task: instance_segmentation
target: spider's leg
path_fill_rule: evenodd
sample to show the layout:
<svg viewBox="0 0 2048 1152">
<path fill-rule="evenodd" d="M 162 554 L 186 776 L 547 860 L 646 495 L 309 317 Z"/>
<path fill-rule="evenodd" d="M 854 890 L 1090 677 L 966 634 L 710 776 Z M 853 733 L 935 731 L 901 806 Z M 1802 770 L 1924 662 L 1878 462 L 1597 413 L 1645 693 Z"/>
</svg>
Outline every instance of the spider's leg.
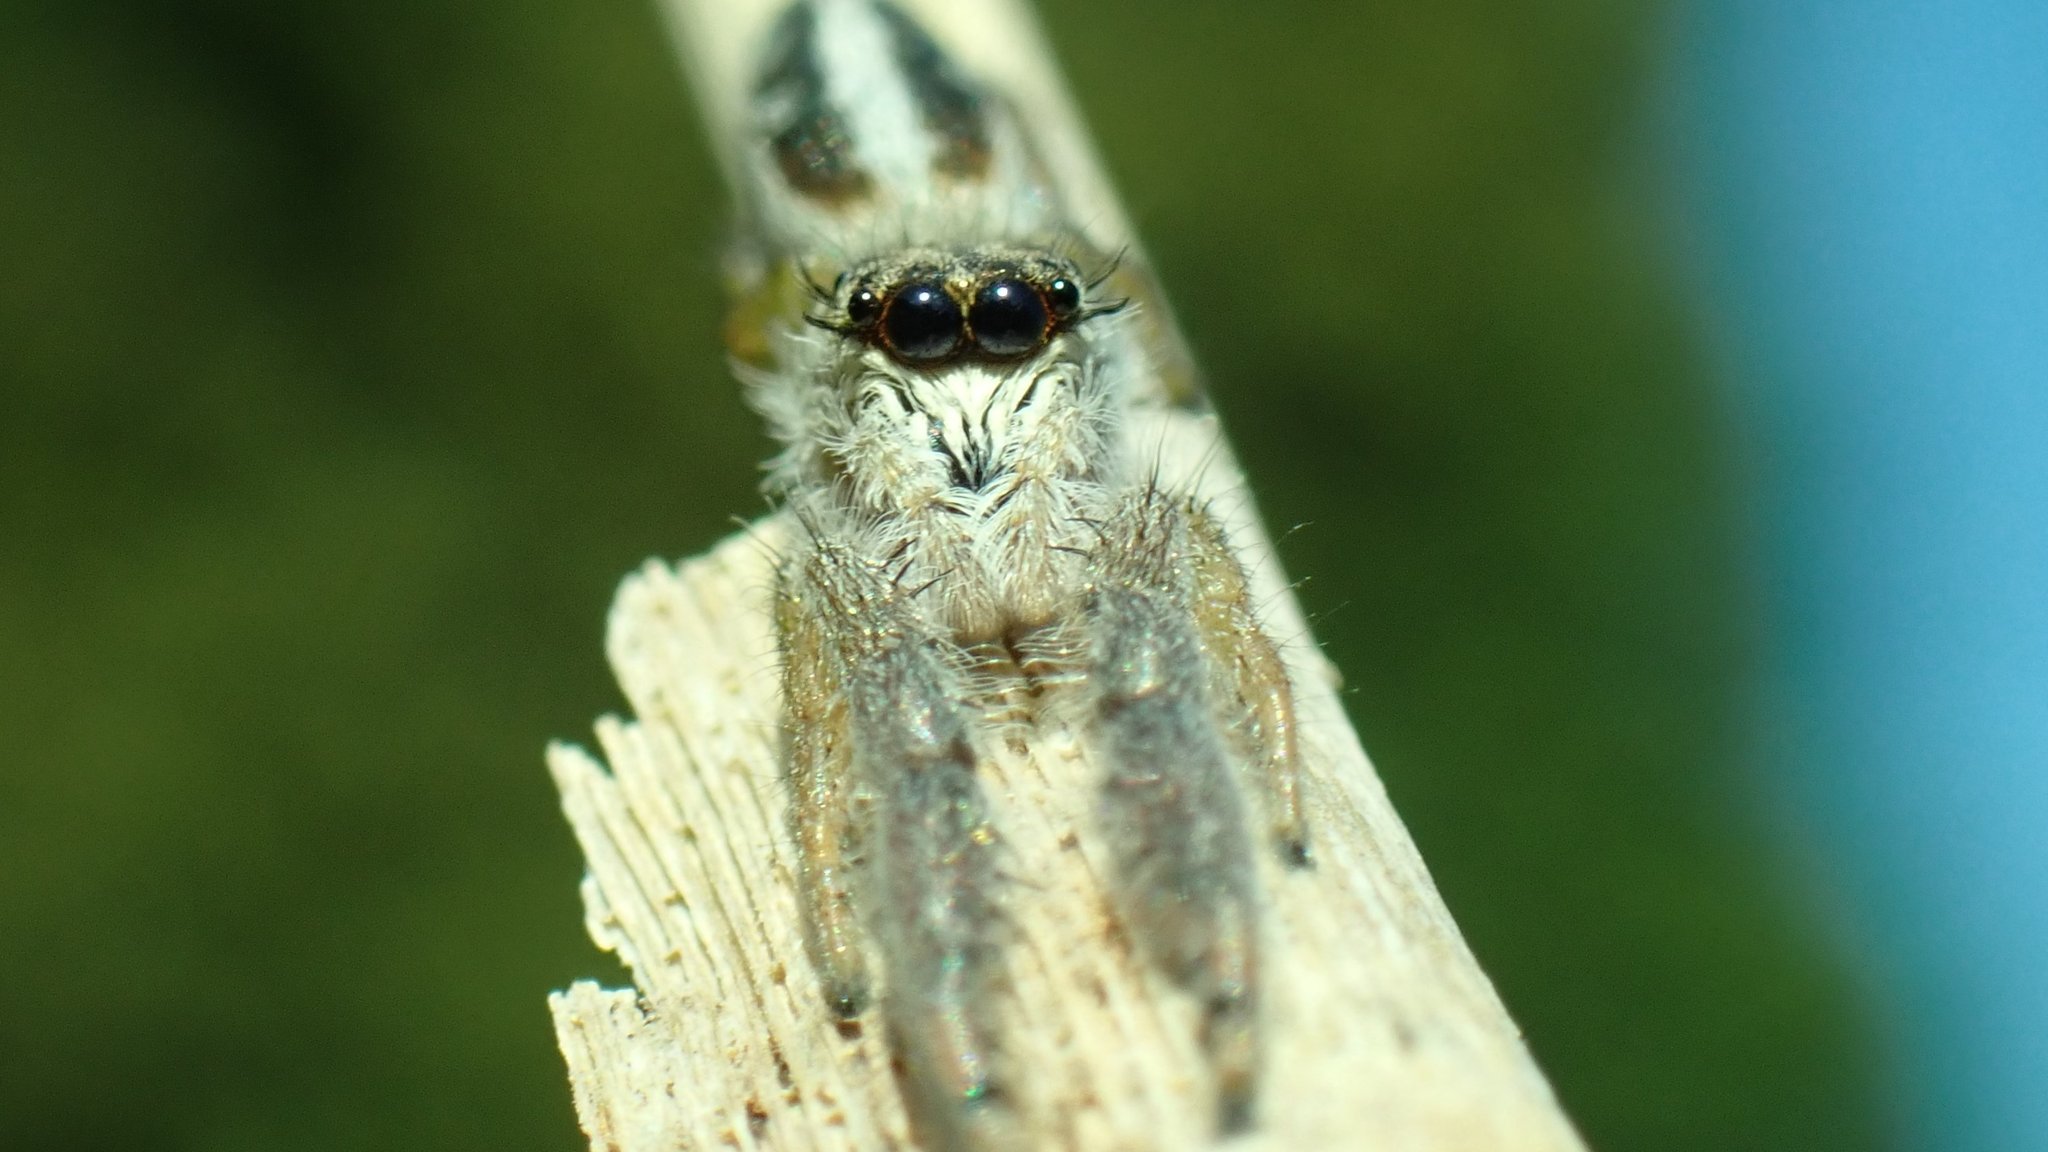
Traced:
<svg viewBox="0 0 2048 1152">
<path fill-rule="evenodd" d="M 1216 677 L 1217 696 L 1247 758 L 1257 768 L 1256 783 L 1262 795 L 1269 835 L 1284 865 L 1307 868 L 1311 861 L 1309 832 L 1301 798 L 1297 725 L 1291 684 L 1277 646 L 1259 622 L 1244 571 L 1221 526 L 1205 508 L 1187 507 L 1187 560 L 1193 582 L 1195 621 Z"/>
<path fill-rule="evenodd" d="M 1198 997 L 1205 1011 L 1204 1040 L 1216 1074 L 1220 1124 L 1227 1132 L 1249 1125 L 1257 1075 L 1257 915 L 1251 836 L 1235 780 L 1232 754 L 1212 697 L 1214 679 L 1198 628 L 1186 505 L 1149 490 L 1135 495 L 1107 524 L 1089 607 L 1097 744 L 1107 763 L 1102 809 L 1130 919 L 1139 938 L 1168 975 Z"/>
<path fill-rule="evenodd" d="M 909 1111 L 926 1147 L 951 1150 L 988 1147 L 1008 1123 L 1001 1092 L 995 1004 L 1002 959 L 994 845 L 987 805 L 976 771 L 975 726 L 978 716 L 964 693 L 961 654 L 935 632 L 887 570 L 850 549 L 823 542 L 800 564 L 798 598 L 825 650 L 844 715 L 852 776 L 873 805 L 856 899 L 883 962 L 885 1023 L 902 1067 Z"/>
<path fill-rule="evenodd" d="M 790 816 L 797 853 L 797 881 L 807 943 L 828 1005 L 844 1020 L 860 1015 L 870 999 L 870 984 L 852 890 L 854 869 L 860 857 L 860 823 L 852 765 L 850 723 L 831 634 L 804 589 L 802 564 L 786 563 L 778 573 L 774 609 L 782 663 L 784 714 L 784 774 L 790 797 Z"/>
</svg>

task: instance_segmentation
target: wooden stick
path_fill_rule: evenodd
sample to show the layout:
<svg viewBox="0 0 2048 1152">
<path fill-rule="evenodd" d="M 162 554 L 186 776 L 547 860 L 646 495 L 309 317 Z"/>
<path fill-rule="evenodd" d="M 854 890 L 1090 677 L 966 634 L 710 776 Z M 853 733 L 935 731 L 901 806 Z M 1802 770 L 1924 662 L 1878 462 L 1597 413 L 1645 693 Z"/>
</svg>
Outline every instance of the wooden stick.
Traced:
<svg viewBox="0 0 2048 1152">
<path fill-rule="evenodd" d="M 591 937 L 631 968 L 637 988 L 611 991 L 583 981 L 549 999 L 582 1124 L 597 1152 L 671 1152 L 676 1149 L 896 1149 L 912 1147 L 880 1029 L 847 1030 L 828 1012 L 802 945 L 777 753 L 779 704 L 765 591 L 785 527 L 773 519 L 676 568 L 652 562 L 623 583 L 609 620 L 608 651 L 635 718 L 601 720 L 596 731 L 606 767 L 580 748 L 557 744 L 548 759 L 590 870 L 582 887 Z M 1211 417 L 1164 411 L 1136 434 L 1161 446 L 1163 478 L 1201 488 L 1230 520 L 1275 636 L 1298 638 L 1286 652 L 1297 690 L 1317 867 L 1288 872 L 1261 854 L 1266 970 L 1262 1009 L 1267 1049 L 1257 1128 L 1234 1149 L 1555 1152 L 1584 1149 L 1459 934 L 1339 706 L 1334 672 L 1315 650 Z M 1132 949 L 1112 910 L 1109 861 L 1091 827 L 1099 774 L 1073 730 L 1055 719 L 1035 725 L 993 756 L 985 782 L 1001 827 L 1012 938 L 1008 1029 L 1029 1146 L 1087 1151 L 1209 1148 L 1214 1116 L 1195 1007 Z M 1100 250 L 1137 250 L 1031 16 L 1014 0 L 905 1 L 954 54 L 997 85 L 1037 130 L 1062 191 Z M 664 0 L 678 44 L 730 176 L 752 55 L 781 0 Z"/>
</svg>

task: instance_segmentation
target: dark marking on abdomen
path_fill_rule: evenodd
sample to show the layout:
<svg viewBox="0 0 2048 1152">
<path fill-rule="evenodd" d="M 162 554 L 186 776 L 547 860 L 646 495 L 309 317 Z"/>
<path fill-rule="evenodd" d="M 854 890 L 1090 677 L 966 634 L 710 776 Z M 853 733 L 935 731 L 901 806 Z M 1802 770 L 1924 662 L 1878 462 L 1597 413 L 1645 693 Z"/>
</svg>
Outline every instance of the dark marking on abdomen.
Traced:
<svg viewBox="0 0 2048 1152">
<path fill-rule="evenodd" d="M 843 116 L 827 101 L 825 83 L 816 52 L 817 20 L 812 4 L 798 0 L 779 18 L 771 34 L 760 77 L 755 88 L 756 101 L 771 123 L 770 145 L 778 167 L 794 190 L 835 205 L 866 196 L 871 186 L 868 174 L 858 165 Z"/>
<path fill-rule="evenodd" d="M 927 129 L 936 137 L 933 164 L 939 174 L 962 179 L 979 179 L 987 170 L 991 147 L 987 117 L 981 93 L 919 24 L 887 0 L 876 0 L 875 9 L 888 26 L 895 42 L 896 57 Z"/>
</svg>

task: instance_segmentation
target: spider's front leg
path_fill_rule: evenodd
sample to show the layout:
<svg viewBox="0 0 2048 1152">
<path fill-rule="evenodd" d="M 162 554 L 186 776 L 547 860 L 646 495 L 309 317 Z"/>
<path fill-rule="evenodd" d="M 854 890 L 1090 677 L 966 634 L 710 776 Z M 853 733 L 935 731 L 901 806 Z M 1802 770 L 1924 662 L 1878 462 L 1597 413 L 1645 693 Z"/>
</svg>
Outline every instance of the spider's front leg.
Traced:
<svg viewBox="0 0 2048 1152">
<path fill-rule="evenodd" d="M 927 1146 L 950 1149 L 985 1146 L 984 1132 L 1002 1130 L 994 994 L 1001 964 L 993 837 L 976 768 L 973 711 L 963 690 L 960 654 L 926 620 L 888 571 L 843 543 L 819 539 L 781 569 L 777 598 L 789 732 L 787 771 L 799 858 L 799 882 L 811 943 L 829 998 L 843 1016 L 857 1013 L 867 990 L 859 923 L 881 953 L 888 1038 L 904 1069 L 907 1103 Z"/>
<path fill-rule="evenodd" d="M 782 665 L 784 779 L 789 792 L 792 831 L 798 851 L 797 877 L 807 945 L 827 1002 L 841 1019 L 853 1019 L 866 1009 L 871 993 L 864 944 L 854 903 L 852 873 L 859 857 L 864 800 L 855 789 L 849 715 L 834 634 L 821 610 L 806 568 L 818 560 L 788 562 L 779 570 L 775 598 L 775 619 Z"/>
<path fill-rule="evenodd" d="M 1216 1074 L 1220 1127 L 1230 1132 L 1250 1124 L 1259 1061 L 1257 900 L 1252 835 L 1236 778 L 1237 755 L 1254 760 L 1282 858 L 1305 864 L 1307 839 L 1298 800 L 1292 701 L 1277 651 L 1257 625 L 1240 567 L 1218 525 L 1197 505 L 1148 488 L 1130 495 L 1103 523 L 1088 604 L 1095 733 L 1108 765 L 1103 788 L 1103 822 L 1113 847 L 1129 917 L 1140 939 L 1171 978 L 1194 993 L 1205 1008 L 1204 1041 Z"/>
<path fill-rule="evenodd" d="M 1243 568 L 1220 523 L 1202 506 L 1185 503 L 1187 557 L 1194 613 L 1223 717 L 1236 734 L 1238 749 L 1255 765 L 1270 840 L 1284 865 L 1300 868 L 1311 865 L 1309 830 L 1301 799 L 1298 731 L 1291 685 L 1279 648 L 1260 622 Z"/>
</svg>

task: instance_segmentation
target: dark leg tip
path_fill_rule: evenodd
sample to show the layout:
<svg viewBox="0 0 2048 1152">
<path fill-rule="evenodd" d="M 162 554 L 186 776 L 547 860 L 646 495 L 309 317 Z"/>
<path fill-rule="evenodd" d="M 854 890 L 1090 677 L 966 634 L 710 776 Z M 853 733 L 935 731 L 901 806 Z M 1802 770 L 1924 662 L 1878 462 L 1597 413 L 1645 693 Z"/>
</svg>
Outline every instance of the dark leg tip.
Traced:
<svg viewBox="0 0 2048 1152">
<path fill-rule="evenodd" d="M 1255 1125 L 1254 1102 L 1250 1093 L 1225 1091 L 1218 1100 L 1217 1133 L 1220 1138 L 1227 1138 L 1243 1135 L 1251 1131 Z"/>
<path fill-rule="evenodd" d="M 863 986 L 849 986 L 827 989 L 827 1000 L 837 1018 L 842 1021 L 850 1021 L 862 1015 L 868 1006 L 869 1000 L 868 990 Z"/>
<path fill-rule="evenodd" d="M 1286 838 L 1279 843 L 1279 852 L 1282 863 L 1290 869 L 1305 870 L 1314 868 L 1314 859 L 1311 853 L 1309 844 L 1305 838 Z"/>
</svg>

